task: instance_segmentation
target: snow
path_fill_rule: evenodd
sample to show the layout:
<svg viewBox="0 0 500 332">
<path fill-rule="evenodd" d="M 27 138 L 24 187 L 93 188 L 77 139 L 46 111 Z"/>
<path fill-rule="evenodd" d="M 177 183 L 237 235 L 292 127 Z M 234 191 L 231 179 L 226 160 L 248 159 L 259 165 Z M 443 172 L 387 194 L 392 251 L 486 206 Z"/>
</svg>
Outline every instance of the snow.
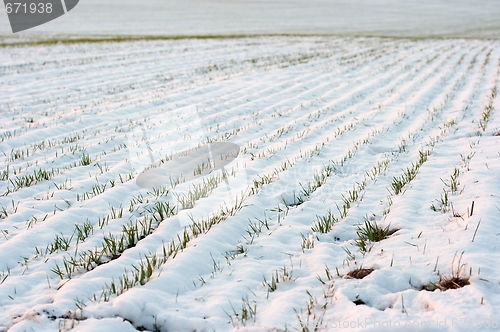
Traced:
<svg viewBox="0 0 500 332">
<path fill-rule="evenodd" d="M 452 18 L 421 31 L 427 23 L 413 18 L 415 3 L 397 7 L 387 0 L 389 20 L 371 21 L 377 12 L 345 16 L 367 22 L 365 26 L 326 18 L 331 12 L 319 13 L 298 2 L 261 2 L 245 9 L 284 7 L 291 18 L 301 12 L 318 18 L 306 31 L 300 20 L 291 31 L 287 19 L 266 27 L 276 13 L 269 9 L 257 25 L 242 18 L 228 33 L 260 33 L 257 27 L 271 33 L 324 31 L 341 36 L 282 36 L 9 46 L 0 51 L 0 268 L 0 331 L 135 331 L 207 331 L 364 330 L 459 331 L 498 329 L 500 302 L 499 254 L 500 190 L 500 96 L 500 44 L 498 40 L 429 38 L 424 39 L 357 37 L 353 35 L 495 37 L 499 30 L 490 26 L 498 6 L 486 1 L 475 4 L 472 17 L 486 13 L 479 29 L 459 30 L 454 25 L 473 4 L 460 0 L 448 10 Z M 43 39 L 55 34 L 71 37 L 116 33 L 123 15 L 114 15 L 105 25 L 96 25 L 102 14 L 91 15 L 89 7 L 99 5 L 86 0 L 62 18 L 13 38 L 1 21 L 4 40 Z M 160 19 L 153 1 L 147 11 L 154 14 L 144 26 L 133 21 L 122 34 L 168 34 L 169 23 L 178 27 L 174 34 L 200 34 L 193 22 L 203 14 L 214 15 L 206 6 L 239 12 L 240 1 L 220 8 L 216 2 L 199 2 L 186 22 L 169 22 L 156 26 Z M 198 146 L 220 148 L 225 141 L 239 147 L 238 157 L 197 172 L 188 156 Z M 369 241 L 366 253 L 355 243 L 366 220 L 396 232 L 381 241 Z M 175 185 L 164 176 L 179 173 L 179 159 L 161 160 L 187 151 L 186 182 Z M 457 289 L 426 290 L 453 276 L 468 278 L 469 284 Z M 422 2 L 419 10 L 435 9 L 427 19 L 434 25 L 447 3 Z M 224 34 L 227 21 L 206 19 L 206 34 Z M 317 221 L 330 215 L 338 220 L 326 233 L 318 231 Z M 416 175 L 397 192 L 394 183 L 416 168 Z M 374 270 L 362 279 L 348 278 L 347 273 L 359 268 Z M 105 242 L 124 237 L 125 247 L 115 253 Z M 63 30 L 71 17 L 95 22 Z M 47 177 L 22 186 L 21 180 L 41 172 L 50 172 Z M 354 7 L 344 4 L 336 15 L 352 11 Z M 143 235 L 128 238 L 134 227 Z M 394 22 L 410 18 L 401 28 Z M 145 266 L 157 258 L 150 272 Z M 159 211 L 167 205 L 171 213 Z"/>
</svg>

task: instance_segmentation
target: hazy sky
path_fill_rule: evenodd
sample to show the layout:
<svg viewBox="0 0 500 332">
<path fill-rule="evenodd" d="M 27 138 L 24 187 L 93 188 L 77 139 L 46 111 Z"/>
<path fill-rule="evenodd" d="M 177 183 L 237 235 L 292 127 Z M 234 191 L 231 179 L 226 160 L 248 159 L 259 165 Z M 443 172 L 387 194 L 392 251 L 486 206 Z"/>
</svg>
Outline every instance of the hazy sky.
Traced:
<svg viewBox="0 0 500 332">
<path fill-rule="evenodd" d="M 275 0 L 271 1 L 229 0 L 80 0 L 79 4 L 69 13 L 53 21 L 33 29 L 13 35 L 10 28 L 5 10 L 0 13 L 0 34 L 4 37 L 41 37 L 53 34 L 69 34 L 73 35 L 102 34 L 137 35 L 149 34 L 158 35 L 281 34 L 320 34 L 377 36 L 454 37 L 500 38 L 500 0 Z"/>
</svg>

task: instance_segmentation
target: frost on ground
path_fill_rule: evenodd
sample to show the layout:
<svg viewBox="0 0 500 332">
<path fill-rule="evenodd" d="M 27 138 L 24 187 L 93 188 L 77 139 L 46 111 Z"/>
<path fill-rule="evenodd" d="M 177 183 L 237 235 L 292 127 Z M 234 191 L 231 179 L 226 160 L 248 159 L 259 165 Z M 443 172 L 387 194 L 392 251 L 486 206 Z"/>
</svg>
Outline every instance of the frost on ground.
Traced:
<svg viewBox="0 0 500 332">
<path fill-rule="evenodd" d="M 500 97 L 500 45 L 498 41 L 279 37 L 269 38 L 190 40 L 82 44 L 1 48 L 0 57 L 0 219 L 0 330 L 153 331 L 247 331 L 381 330 L 406 327 L 410 330 L 462 330 L 498 328 L 500 303 L 500 198 Z M 159 182 L 152 188 L 141 188 L 135 181 L 145 156 L 154 155 L 158 167 L 170 160 L 166 147 L 173 142 L 184 149 L 194 142 L 201 144 L 229 142 L 240 146 L 239 156 L 229 164 L 206 175 L 202 166 L 190 181 L 174 183 Z M 186 110 L 195 108 L 199 125 L 187 120 Z M 198 129 L 196 135 L 176 125 L 179 121 Z"/>
</svg>

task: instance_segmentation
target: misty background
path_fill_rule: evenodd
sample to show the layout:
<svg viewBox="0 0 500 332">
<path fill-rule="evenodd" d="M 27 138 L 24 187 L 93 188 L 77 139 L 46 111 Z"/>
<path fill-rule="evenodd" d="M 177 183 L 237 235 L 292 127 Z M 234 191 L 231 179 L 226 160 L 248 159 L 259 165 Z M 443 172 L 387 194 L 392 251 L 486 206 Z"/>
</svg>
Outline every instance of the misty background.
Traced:
<svg viewBox="0 0 500 332">
<path fill-rule="evenodd" d="M 307 0 L 166 0 L 151 0 L 147 1 L 129 0 L 81 0 L 74 9 L 58 19 L 26 31 L 13 34 L 10 27 L 5 9 L 0 14 L 0 37 L 3 41 L 25 39 L 41 39 L 53 37 L 118 36 L 139 36 L 146 35 L 179 36 L 279 34 L 304 34 L 350 36 L 427 37 L 439 37 L 487 38 L 500 39 L 500 1 L 496 0 Z"/>
</svg>

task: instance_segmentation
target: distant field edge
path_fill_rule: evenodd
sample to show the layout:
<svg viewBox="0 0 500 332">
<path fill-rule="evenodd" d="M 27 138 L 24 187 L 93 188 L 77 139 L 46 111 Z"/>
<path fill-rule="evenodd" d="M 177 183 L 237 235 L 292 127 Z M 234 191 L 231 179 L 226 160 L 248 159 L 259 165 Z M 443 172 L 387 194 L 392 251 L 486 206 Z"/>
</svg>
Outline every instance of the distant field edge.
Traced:
<svg viewBox="0 0 500 332">
<path fill-rule="evenodd" d="M 446 39 L 475 40 L 487 40 L 498 41 L 500 38 L 488 38 L 448 36 L 391 36 L 362 34 L 358 35 L 326 34 L 288 34 L 270 33 L 268 34 L 230 34 L 184 35 L 135 35 L 91 36 L 80 37 L 68 36 L 53 36 L 46 39 L 28 39 L 20 40 L 4 38 L 7 36 L 0 36 L 0 47 L 25 46 L 64 44 L 93 43 L 116 42 L 147 41 L 151 41 L 193 39 L 235 39 L 250 38 L 273 37 L 315 37 L 350 38 L 370 38 L 391 39 L 414 40 L 442 40 Z"/>
</svg>

